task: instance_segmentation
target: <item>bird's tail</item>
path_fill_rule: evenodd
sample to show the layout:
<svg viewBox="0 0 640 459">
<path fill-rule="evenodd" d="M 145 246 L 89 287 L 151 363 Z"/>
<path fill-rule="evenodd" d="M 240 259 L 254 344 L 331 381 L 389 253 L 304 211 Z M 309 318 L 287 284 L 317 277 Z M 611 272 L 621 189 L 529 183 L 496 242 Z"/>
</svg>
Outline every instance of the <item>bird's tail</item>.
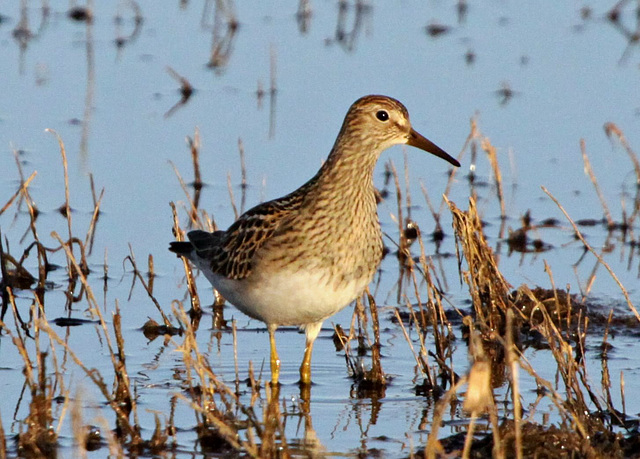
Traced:
<svg viewBox="0 0 640 459">
<path fill-rule="evenodd" d="M 183 241 L 174 241 L 170 243 L 169 250 L 175 253 L 179 256 L 188 256 L 192 252 L 194 248 L 191 242 Z"/>
</svg>

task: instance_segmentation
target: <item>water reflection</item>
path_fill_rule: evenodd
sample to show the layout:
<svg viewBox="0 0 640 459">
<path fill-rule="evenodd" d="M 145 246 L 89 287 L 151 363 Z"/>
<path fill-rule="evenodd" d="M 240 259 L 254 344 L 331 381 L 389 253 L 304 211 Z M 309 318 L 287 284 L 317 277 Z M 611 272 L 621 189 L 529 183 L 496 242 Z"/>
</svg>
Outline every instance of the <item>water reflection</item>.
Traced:
<svg viewBox="0 0 640 459">
<path fill-rule="evenodd" d="M 206 29 L 210 29 L 212 33 L 212 40 L 209 60 L 207 65 L 211 68 L 218 74 L 222 73 L 227 65 L 233 52 L 233 47 L 237 31 L 239 27 L 239 23 L 235 13 L 235 8 L 233 0 L 206 0 L 201 21 L 201 26 Z"/>
</svg>

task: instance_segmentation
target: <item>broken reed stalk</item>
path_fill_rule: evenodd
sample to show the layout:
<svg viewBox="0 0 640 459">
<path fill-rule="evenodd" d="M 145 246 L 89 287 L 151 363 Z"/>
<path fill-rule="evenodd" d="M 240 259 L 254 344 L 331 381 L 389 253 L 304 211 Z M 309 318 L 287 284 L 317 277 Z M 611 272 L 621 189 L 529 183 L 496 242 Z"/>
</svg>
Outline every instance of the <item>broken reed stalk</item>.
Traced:
<svg viewBox="0 0 640 459">
<path fill-rule="evenodd" d="M 0 210 L 0 216 L 12 205 L 16 198 L 22 194 L 27 189 L 31 182 L 37 175 L 37 171 L 34 171 L 27 179 L 21 182 L 17 190 L 12 196 Z"/>
<path fill-rule="evenodd" d="M 234 214 L 234 220 L 237 220 L 239 216 L 238 210 L 235 201 L 234 192 L 233 194 L 233 189 L 230 172 L 228 172 L 227 175 L 227 186 L 230 199 L 230 201 Z"/>
<path fill-rule="evenodd" d="M 620 372 L 620 393 L 621 397 L 622 413 L 622 419 L 626 421 L 627 415 L 626 409 L 625 392 L 625 387 L 624 372 L 622 369 Z M 0 424 L 0 428 L 1 430 L 1 426 Z"/>
<path fill-rule="evenodd" d="M 44 303 L 43 298 L 48 266 L 46 251 L 43 245 L 41 244 L 36 227 L 36 220 L 39 213 L 30 195 L 28 187 L 22 187 L 21 190 L 22 195 L 28 207 L 30 220 L 29 221 L 29 228 L 34 239 L 34 244 L 36 245 L 38 257 L 38 283 L 36 292 L 41 295 L 41 302 Z M 27 232 L 26 232 L 22 239 L 26 236 Z"/>
<path fill-rule="evenodd" d="M 5 432 L 3 427 L 1 411 L 0 412 L 0 459 L 6 459 L 7 457 L 7 448 Z"/>
<path fill-rule="evenodd" d="M 53 365 L 53 374 L 55 378 L 53 385 L 60 393 L 64 393 L 68 397 L 68 392 L 65 387 L 65 383 L 63 377 L 64 372 L 61 368 L 58 362 L 58 358 L 56 350 L 56 344 L 49 337 L 49 346 L 50 354 Z M 32 304 L 32 309 L 38 308 L 38 317 L 47 320 L 46 314 L 44 309 L 44 305 L 40 301 L 39 295 L 35 295 L 35 300 Z M 39 349 L 40 345 L 39 341 L 40 337 L 40 333 L 39 328 L 35 327 L 37 348 Z M 62 422 L 62 417 L 60 415 L 58 433 Z M 65 408 L 66 406 L 69 400 L 65 400 Z M 35 316 L 34 311 L 32 311 L 32 316 Z"/>
<path fill-rule="evenodd" d="M 97 223 L 100 212 L 100 206 L 102 199 L 104 195 L 105 190 L 103 187 L 98 198 L 96 198 L 95 187 L 94 183 L 93 174 L 89 174 L 91 190 L 92 194 L 94 209 L 91 220 L 90 224 L 89 229 L 86 236 L 84 245 L 89 247 L 88 254 L 90 255 L 92 252 L 95 233 L 95 227 Z"/>
<path fill-rule="evenodd" d="M 66 150 L 62 139 L 56 131 L 48 128 L 44 131 L 51 133 L 56 136 L 59 146 L 62 159 L 64 175 L 65 197 L 64 210 L 63 214 L 67 219 L 69 239 L 72 239 L 72 224 L 71 217 L 70 198 L 69 185 L 68 166 L 66 154 Z M 71 273 L 71 269 L 69 269 L 69 273 Z"/>
<path fill-rule="evenodd" d="M 130 389 L 131 386 L 126 367 L 126 355 L 124 347 L 124 339 L 122 335 L 121 315 L 118 302 L 116 299 L 115 312 L 113 315 L 113 328 L 117 347 L 115 375 L 116 383 L 115 394 L 114 398 L 124 409 L 128 413 L 130 413 L 135 403 L 135 399 L 132 397 Z M 134 416 L 137 417 L 137 410 L 133 409 Z M 135 419 L 135 424 L 137 425 L 137 419 Z"/>
<path fill-rule="evenodd" d="M 380 327 L 376 302 L 374 298 L 371 294 L 368 288 L 366 290 L 366 295 L 368 300 L 371 316 L 371 320 L 374 338 L 374 342 L 371 347 L 372 355 L 372 367 L 368 375 L 369 377 L 369 381 L 378 386 L 385 386 L 387 382 L 386 377 L 382 369 L 380 349 L 381 349 L 380 331 Z"/>
<path fill-rule="evenodd" d="M 494 176 L 496 191 L 500 206 L 502 220 L 506 219 L 506 214 L 502 181 L 502 175 L 497 156 L 497 149 L 490 143 L 489 139 L 485 137 L 482 141 L 481 144 L 482 149 L 487 153 Z"/>
<path fill-rule="evenodd" d="M 434 237 L 436 241 L 443 235 L 443 230 L 440 222 L 440 218 L 441 214 L 436 211 L 432 203 L 425 185 L 421 179 L 420 184 L 422 193 L 428 208 L 435 222 L 436 227 L 433 233 Z M 443 199 L 441 202 L 442 203 L 446 202 Z"/>
<path fill-rule="evenodd" d="M 557 384 L 550 382 L 539 376 L 531 364 L 522 354 L 520 357 L 520 367 L 528 373 L 535 381 L 540 393 L 535 404 L 530 406 L 528 410 L 528 422 L 531 422 L 536 413 L 535 406 L 544 397 L 548 398 L 553 404 L 557 410 L 562 423 L 574 426 L 576 431 L 582 435 L 587 434 L 583 426 L 581 420 L 574 417 L 569 405 L 565 405 L 565 401 L 562 396 L 556 391 Z"/>
<path fill-rule="evenodd" d="M 603 397 L 605 401 L 607 408 L 607 412 L 615 413 L 615 410 L 611 395 L 611 381 L 609 369 L 608 364 L 608 360 L 606 348 L 607 343 L 603 338 L 603 343 L 604 347 L 602 347 L 603 351 L 603 358 L 601 358 L 601 386 Z M 614 415 L 617 419 L 619 417 Z M 618 421 L 622 421 L 619 418 Z"/>
<path fill-rule="evenodd" d="M 413 343 L 408 333 L 400 315 L 398 308 L 394 308 L 395 317 L 402 331 L 406 341 L 409 346 L 417 365 L 417 367 L 424 375 L 428 383 L 430 388 L 436 387 L 435 378 L 432 376 L 428 361 L 428 354 L 424 345 L 423 339 L 420 339 L 420 354 L 416 353 Z M 420 332 L 417 336 L 421 336 Z"/>
<path fill-rule="evenodd" d="M 156 276 L 154 268 L 154 262 L 153 255 L 149 253 L 148 258 L 148 270 L 147 274 L 148 280 L 149 290 L 153 295 L 153 291 L 154 281 Z"/>
<path fill-rule="evenodd" d="M 0 323 L 4 318 L 9 305 L 9 295 L 11 287 L 7 270 L 7 265 L 3 247 L 2 236 L 2 232 L 0 228 L 0 275 L 2 279 L 2 287 L 1 291 L 2 307 L 0 311 Z M 3 324 L 0 328 L 0 333 L 4 327 Z M 0 422 L 1 424 L 1 417 Z"/>
<path fill-rule="evenodd" d="M 240 389 L 239 366 L 238 360 L 237 337 L 237 326 L 236 321 L 237 320 L 233 319 L 231 328 L 232 332 L 233 350 L 234 361 L 235 383 L 235 393 L 238 397 L 241 394 Z"/>
<path fill-rule="evenodd" d="M 283 418 L 280 406 L 280 389 L 279 385 L 273 386 L 269 383 L 266 387 L 266 402 L 263 406 L 263 422 L 264 426 L 260 440 L 259 453 L 260 457 L 280 457 L 288 459 L 291 457 L 288 448 L 285 434 Z"/>
<path fill-rule="evenodd" d="M 444 374 L 453 377 L 453 371 L 444 364 L 445 356 L 446 341 L 440 332 L 439 326 L 442 322 L 442 316 L 437 311 L 441 306 L 440 302 L 434 295 L 435 287 L 432 281 L 429 270 L 426 264 L 426 258 L 422 239 L 419 235 L 418 239 L 421 247 L 420 266 L 415 265 L 412 258 L 409 259 L 411 265 L 410 270 L 410 274 L 414 287 L 414 294 L 416 298 L 420 315 L 418 316 L 414 308 L 407 297 L 406 304 L 414 324 L 420 344 L 420 351 L 419 356 L 415 355 L 419 367 L 425 375 L 430 388 L 435 388 L 435 380 L 428 362 L 428 353 L 425 341 L 427 331 L 422 328 L 431 322 L 434 336 L 434 340 L 436 347 L 436 359 Z M 424 303 L 421 298 L 418 278 L 415 271 L 420 271 L 424 280 L 427 282 L 428 299 L 427 304 L 427 311 L 425 311 Z M 405 334 L 405 338 L 408 338 L 408 334 L 403 330 Z M 399 322 L 403 328 L 404 329 L 402 322 Z M 418 269 L 411 269 L 416 266 Z"/>
<path fill-rule="evenodd" d="M 193 139 L 188 136 L 186 140 L 190 150 L 191 156 L 194 172 L 194 180 L 193 185 L 196 190 L 201 189 L 204 185 L 201 178 L 199 157 L 199 153 L 201 144 L 200 137 L 199 129 L 196 126 Z M 197 204 L 195 207 L 197 208 Z"/>
<path fill-rule="evenodd" d="M 14 337 L 9 328 L 5 331 L 11 338 L 24 362 L 25 386 L 29 388 L 31 398 L 28 415 L 21 425 L 20 431 L 17 437 L 17 444 L 23 455 L 30 457 L 51 457 L 55 455 L 60 427 L 66 413 L 65 408 L 68 404 L 68 394 L 62 387 L 61 391 L 64 395 L 64 403 L 61 413 L 57 416 L 58 426 L 57 431 L 53 429 L 53 421 L 52 408 L 55 388 L 55 384 L 50 378 L 46 368 L 46 359 L 47 353 L 40 350 L 39 328 L 37 321 L 35 327 L 34 345 L 35 359 L 31 359 L 26 348 L 25 339 L 21 332 L 13 293 L 9 287 L 10 299 L 18 336 Z M 2 443 L 0 447 L 6 454 L 6 445 L 4 441 L 4 434 L 2 431 Z M 55 374 L 57 383 L 60 372 L 56 362 Z M 34 310 L 36 306 L 34 301 L 31 305 L 31 317 L 35 316 Z M 26 432 L 22 432 L 22 424 L 27 427 Z M 4 323 L 0 323 L 1 327 L 6 328 Z M 34 364 L 36 369 L 34 374 Z M 4 455 L 0 451 L 0 456 Z"/>
<path fill-rule="evenodd" d="M 100 391 L 105 400 L 116 414 L 120 427 L 129 438 L 132 444 L 139 444 L 143 441 L 139 433 L 139 429 L 129 422 L 128 415 L 123 408 L 120 403 L 111 393 L 98 370 L 86 367 L 82 361 L 62 338 L 49 326 L 48 322 L 39 319 L 38 325 L 42 331 L 46 333 L 56 342 L 65 349 L 67 353 L 75 363 L 87 376 L 95 385 Z M 107 340 L 107 344 L 110 345 L 110 339 L 108 335 L 103 335 Z M 115 356 L 110 349 L 111 359 L 115 361 Z M 118 365 L 114 365 L 115 370 Z"/>
<path fill-rule="evenodd" d="M 181 256 L 190 297 L 191 305 L 194 311 L 201 311 L 201 305 L 191 265 L 187 259 Z M 181 230 L 175 205 L 172 201 L 170 204 L 172 210 L 173 222 L 173 234 L 177 241 L 184 241 L 184 232 Z"/>
<path fill-rule="evenodd" d="M 71 407 L 70 418 L 71 416 L 71 425 L 76 454 L 79 454 L 82 459 L 87 459 L 87 448 L 86 448 L 89 432 L 84 423 L 82 412 L 82 404 L 83 397 L 82 388 L 77 388 Z"/>
<path fill-rule="evenodd" d="M 121 360 L 118 358 L 113 346 L 106 322 L 84 272 L 83 272 L 67 244 L 63 242 L 54 230 L 50 236 L 57 240 L 67 255 L 67 259 L 75 271 L 85 289 L 90 312 L 97 315 L 109 353 L 114 371 L 117 373 L 121 370 Z M 111 398 L 104 383 L 100 374 L 92 375 L 93 371 L 87 369 L 77 357 L 73 359 L 87 374 L 91 379 L 101 390 L 106 399 L 114 410 L 117 410 L 118 418 L 122 425 L 126 434 L 129 435 L 133 444 L 138 444 L 141 440 L 140 435 L 129 422 L 128 417 L 128 413 L 125 415 L 117 400 Z M 51 336 L 69 352 L 72 352 L 68 345 L 62 341 L 54 331 L 50 328 L 48 324 L 44 324 L 46 327 L 46 332 Z M 135 403 L 133 407 L 135 410 Z"/>
<path fill-rule="evenodd" d="M 440 285 L 440 280 L 433 274 L 428 261 L 433 261 L 427 258 L 423 241 L 420 236 L 418 240 L 420 247 L 420 271 L 427 285 L 427 305 L 433 332 L 438 362 L 444 372 L 443 364 L 448 357 L 450 360 L 450 367 L 446 367 L 446 371 L 451 377 L 451 384 L 453 384 L 453 378 L 455 374 L 453 370 L 453 356 L 449 344 L 449 336 L 451 333 L 451 325 L 446 316 L 442 302 L 443 296 L 441 292 L 446 289 Z M 417 277 L 413 278 L 416 291 L 416 298 L 418 298 L 421 309 L 424 305 L 420 300 Z M 445 351 L 449 349 L 448 353 Z"/>
<path fill-rule="evenodd" d="M 506 335 L 505 337 L 506 355 L 506 362 L 509 368 L 511 384 L 511 391 L 513 407 L 513 411 L 515 438 L 516 459 L 522 459 L 523 455 L 522 444 L 522 434 L 521 403 L 519 385 L 519 368 L 518 357 L 519 353 L 513 339 L 514 335 L 517 331 L 514 328 L 514 314 L 512 309 L 507 311 Z"/>
<path fill-rule="evenodd" d="M 149 286 L 138 269 L 137 266 L 134 253 L 132 248 L 129 243 L 130 254 L 126 258 L 125 256 L 124 262 L 128 261 L 131 264 L 134 271 L 134 277 L 137 277 L 143 286 L 143 287 L 163 318 L 164 325 L 168 327 L 172 326 L 170 321 L 168 317 L 167 317 L 158 301 L 154 296 Z"/>
<path fill-rule="evenodd" d="M 454 203 L 445 198 L 452 212 L 454 230 L 456 241 L 456 252 L 458 260 L 460 276 L 469 287 L 476 317 L 489 326 L 489 329 L 499 331 L 503 329 L 505 312 L 510 307 L 509 294 L 512 287 L 506 280 L 498 268 L 493 251 L 487 243 L 483 233 L 481 222 L 476 210 L 475 200 L 470 198 L 468 211 L 460 211 Z M 462 258 L 459 250 L 461 249 L 467 264 L 468 270 L 464 272 L 461 268 Z"/>
<path fill-rule="evenodd" d="M 405 207 L 407 211 L 407 220 L 409 221 L 411 218 L 411 214 L 412 202 L 410 188 L 409 162 L 409 159 L 405 148 L 403 152 L 404 166 L 404 171 L 405 193 Z"/>
<path fill-rule="evenodd" d="M 360 355 L 365 352 L 367 348 L 374 348 L 368 334 L 368 320 L 363 303 L 364 294 L 356 298 L 355 305 L 350 322 L 349 335 L 345 336 L 344 332 L 338 324 L 335 328 L 334 343 L 338 340 L 345 353 L 345 360 L 349 369 L 351 378 L 358 382 L 367 382 L 370 376 L 363 366 L 359 365 L 357 358 L 352 355 L 350 344 L 353 339 L 357 344 L 356 356 Z"/>
<path fill-rule="evenodd" d="M 188 190 L 187 186 L 174 163 L 169 161 L 174 171 L 187 200 L 189 204 L 189 215 L 192 226 L 201 227 L 199 219 L 198 209 Z"/>
<path fill-rule="evenodd" d="M 69 239 L 69 249 L 73 254 L 73 246 L 70 241 L 77 242 L 81 251 L 81 258 L 83 270 L 86 274 L 88 271 L 88 265 L 86 261 L 85 250 L 86 243 L 83 245 L 81 241 L 73 236 L 72 229 L 72 222 L 70 202 L 69 180 L 68 169 L 68 165 L 65 146 L 63 141 L 59 134 L 54 129 L 45 129 L 45 132 L 49 132 L 56 136 L 59 146 L 62 158 L 64 175 L 65 197 L 65 202 L 61 211 L 66 218 L 67 222 Z M 68 259 L 68 273 L 71 280 L 73 277 L 73 271 Z M 95 223 L 93 219 L 87 236 L 87 240 Z M 94 218 L 96 218 L 99 211 L 99 206 L 94 209 Z"/>
<path fill-rule="evenodd" d="M 174 307 L 173 312 L 180 322 L 185 331 L 182 344 L 176 348 L 182 353 L 182 357 L 185 367 L 185 382 L 190 399 L 182 394 L 178 394 L 179 398 L 187 402 L 197 416 L 199 437 L 204 434 L 213 434 L 231 448 L 245 452 L 251 457 L 259 457 L 257 444 L 253 441 L 253 433 L 247 432 L 246 439 L 241 438 L 237 426 L 245 424 L 249 432 L 252 428 L 259 438 L 262 434 L 263 427 L 256 417 L 252 407 L 248 407 L 241 403 L 237 395 L 215 375 L 210 366 L 207 356 L 201 353 L 198 348 L 195 331 L 181 306 L 178 310 Z M 238 413 L 244 414 L 247 418 L 242 421 L 236 418 Z M 215 433 L 210 431 L 215 428 Z"/>
<path fill-rule="evenodd" d="M 458 382 L 451 387 L 437 403 L 435 408 L 431 425 L 431 429 L 428 435 L 427 443 L 424 452 L 425 459 L 435 459 L 443 456 L 445 453 L 444 449 L 438 438 L 440 428 L 443 424 L 443 420 L 446 409 L 451 405 L 452 401 L 457 399 L 457 392 L 467 381 L 467 377 L 462 377 Z"/>
<path fill-rule="evenodd" d="M 623 294 L 630 309 L 638 320 L 640 322 L 640 315 L 631 300 L 628 293 L 611 268 L 606 262 L 587 242 L 575 223 L 568 214 L 556 198 L 543 186 L 542 189 L 552 200 L 558 207 L 572 226 L 575 234 L 580 240 L 588 251 L 592 253 L 605 268 L 613 279 L 617 284 Z"/>
<path fill-rule="evenodd" d="M 429 200 L 425 194 L 426 190 L 421 181 L 421 186 L 423 189 L 423 194 L 432 213 L 437 224 L 439 223 L 439 217 L 442 213 L 447 203 L 444 198 L 448 195 L 454 182 L 457 173 L 458 173 L 459 168 L 450 168 L 449 176 L 440 204 L 439 210 L 435 213 L 429 202 Z M 473 143 L 471 141 L 479 135 L 477 125 L 475 118 L 470 119 L 471 128 L 470 132 L 456 158 L 461 160 L 468 146 Z M 435 215 L 439 216 L 436 219 Z"/>
<path fill-rule="evenodd" d="M 579 363 L 575 360 L 571 344 L 566 341 L 561 330 L 557 327 L 556 323 L 549 313 L 544 303 L 540 302 L 527 286 L 523 285 L 519 290 L 524 294 L 536 305 L 536 309 L 542 316 L 542 322 L 536 328 L 544 337 L 557 364 L 558 372 L 564 383 L 566 393 L 564 398 L 552 389 L 553 399 L 557 398 L 559 404 L 565 407 L 560 411 L 568 414 L 575 424 L 578 433 L 585 438 L 590 436 L 588 425 L 592 424 L 595 419 L 588 415 L 591 411 L 585 400 L 580 382 L 586 391 L 597 410 L 602 412 L 602 408 L 597 396 L 591 391 L 587 383 L 584 362 Z M 549 390 L 552 384 L 538 377 L 535 371 L 531 368 L 530 374 L 536 377 L 536 382 Z M 527 361 L 521 355 L 521 362 Z M 527 365 L 521 365 L 525 370 Z"/>
<path fill-rule="evenodd" d="M 406 266 L 404 261 L 408 257 L 410 257 L 409 249 L 405 235 L 404 237 L 403 224 L 404 220 L 403 213 L 403 204 L 402 206 L 403 195 L 399 180 L 398 174 L 393 161 L 389 159 L 389 168 L 391 171 L 394 182 L 396 194 L 397 216 L 396 222 L 398 226 L 399 237 L 398 248 L 398 258 L 400 261 L 400 267 L 401 271 Z M 399 297 L 401 295 L 402 287 L 400 286 L 398 293 Z"/>
<path fill-rule="evenodd" d="M 636 183 L 640 185 L 640 161 L 638 157 L 629 144 L 623 132 L 616 124 L 611 122 L 608 122 L 603 125 L 606 135 L 611 139 L 612 135 L 613 136 L 617 137 L 620 142 L 627 153 L 634 166 L 636 177 Z"/>
<path fill-rule="evenodd" d="M 612 217 L 603 194 L 600 188 L 596 177 L 591 166 L 586 150 L 586 144 L 584 139 L 580 139 L 580 146 L 582 157 L 586 171 L 594 187 L 598 197 L 601 203 L 607 222 L 609 228 L 613 228 L 615 223 Z"/>
<path fill-rule="evenodd" d="M 341 346 L 336 348 L 345 351 L 345 360 L 350 374 L 355 376 L 357 373 L 357 365 L 351 355 L 351 349 L 350 344 L 351 340 L 355 338 L 355 329 L 356 317 L 357 313 L 355 307 L 352 316 L 350 326 L 350 331 L 348 335 L 343 331 L 339 324 L 334 325 L 334 343 L 335 343 L 336 338 Z"/>
</svg>

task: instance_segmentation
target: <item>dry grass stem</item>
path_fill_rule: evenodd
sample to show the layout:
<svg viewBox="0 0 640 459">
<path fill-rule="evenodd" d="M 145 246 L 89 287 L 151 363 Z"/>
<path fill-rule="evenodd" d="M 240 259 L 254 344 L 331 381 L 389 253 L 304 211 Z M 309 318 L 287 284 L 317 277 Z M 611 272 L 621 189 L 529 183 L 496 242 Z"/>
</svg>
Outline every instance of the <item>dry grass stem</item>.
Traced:
<svg viewBox="0 0 640 459">
<path fill-rule="evenodd" d="M 597 181 L 596 177 L 591 166 L 586 150 L 586 144 L 583 138 L 580 141 L 580 147 L 582 156 L 586 171 L 594 187 L 602 206 L 609 228 L 613 228 L 614 224 L 614 221 L 608 208 L 606 201 Z"/>
<path fill-rule="evenodd" d="M 503 221 L 506 217 L 506 213 L 502 180 L 502 175 L 498 160 L 496 148 L 491 144 L 488 138 L 484 138 L 481 143 L 482 149 L 487 153 L 494 176 L 497 197 L 500 205 L 501 215 Z"/>
<path fill-rule="evenodd" d="M 69 241 L 73 238 L 72 231 L 71 210 L 70 203 L 69 180 L 68 171 L 68 166 L 66 154 L 66 150 L 62 139 L 56 131 L 51 129 L 45 129 L 45 131 L 51 133 L 56 136 L 60 148 L 60 152 L 62 157 L 64 176 L 65 198 L 65 202 L 62 210 L 63 216 L 67 218 Z"/>
<path fill-rule="evenodd" d="M 428 436 L 427 444 L 424 451 L 424 459 L 435 459 L 443 456 L 445 452 L 438 438 L 440 428 L 443 424 L 443 420 L 446 408 L 450 407 L 451 403 L 457 400 L 457 392 L 467 381 L 466 377 L 462 377 L 459 381 L 450 388 L 438 402 L 434 411 L 431 426 L 431 430 Z"/>
<path fill-rule="evenodd" d="M 628 306 L 638 320 L 640 322 L 640 315 L 633 304 L 627 291 L 606 261 L 589 245 L 575 223 L 568 214 L 556 198 L 543 186 L 542 189 L 552 200 L 559 208 L 571 225 L 576 235 L 580 240 L 588 251 L 592 253 L 597 258 L 598 262 L 602 264 L 619 287 L 624 296 Z"/>
<path fill-rule="evenodd" d="M 39 327 L 61 346 L 62 346 L 77 366 L 83 370 L 87 376 L 95 385 L 99 390 L 118 418 L 118 425 L 130 439 L 132 443 L 136 444 L 142 441 L 139 435 L 137 428 L 128 421 L 128 413 L 124 411 L 120 403 L 110 392 L 100 373 L 94 369 L 87 368 L 81 360 L 62 338 L 52 329 L 51 329 L 47 321 L 39 320 Z M 115 359 L 115 354 L 111 353 L 113 359 Z M 108 339 L 108 335 L 103 335 Z M 117 368 L 116 364 L 113 368 Z"/>
<path fill-rule="evenodd" d="M 522 459 L 523 455 L 522 448 L 522 436 L 521 417 L 522 411 L 519 386 L 520 382 L 519 373 L 519 353 L 515 344 L 513 338 L 515 332 L 514 327 L 514 315 L 513 310 L 508 310 L 507 313 L 506 347 L 506 359 L 510 372 L 511 387 L 513 410 L 516 457 L 518 459 Z"/>
<path fill-rule="evenodd" d="M 191 302 L 192 310 L 201 310 L 201 305 L 191 265 L 183 256 L 182 261 Z M 180 229 L 179 221 L 175 204 L 171 201 L 170 205 L 171 205 L 173 220 L 173 234 L 177 241 L 184 241 L 184 232 Z"/>
<path fill-rule="evenodd" d="M 239 216 L 238 208 L 237 208 L 233 191 L 233 187 L 231 179 L 231 175 L 229 172 L 227 175 L 227 186 L 230 199 L 230 203 L 232 207 L 234 214 L 234 220 L 237 220 Z"/>
<path fill-rule="evenodd" d="M 477 318 L 489 326 L 490 330 L 502 330 L 504 315 L 510 305 L 509 294 L 512 287 L 504 278 L 498 267 L 496 259 L 484 236 L 480 219 L 477 213 L 474 198 L 469 199 L 469 210 L 465 212 L 460 211 L 453 202 L 447 200 L 453 216 L 453 223 L 456 240 L 456 250 L 460 267 L 462 259 L 460 255 L 460 247 L 467 263 L 468 270 L 459 269 L 461 277 L 469 287 L 470 292 Z"/>
<path fill-rule="evenodd" d="M 372 345 L 372 367 L 368 375 L 370 382 L 377 386 L 382 386 L 386 385 L 386 377 L 382 369 L 380 349 L 381 348 L 380 333 L 380 327 L 377 306 L 374 298 L 367 287 L 366 294 L 369 305 L 369 309 L 371 314 L 373 334 L 374 336 L 374 341 Z"/>
<path fill-rule="evenodd" d="M 193 185 L 196 190 L 200 189 L 204 186 L 201 176 L 200 168 L 199 155 L 201 145 L 199 128 L 196 127 L 195 130 L 193 139 L 189 137 L 186 139 L 191 155 L 194 172 L 194 180 Z M 194 207 L 198 208 L 197 203 Z"/>
<path fill-rule="evenodd" d="M 32 180 L 36 177 L 38 171 L 34 171 L 26 180 L 21 181 L 20 185 L 16 191 L 12 196 L 0 210 L 0 216 L 12 205 L 16 198 L 24 193 L 30 184 Z"/>
<path fill-rule="evenodd" d="M 636 182 L 640 185 L 640 161 L 637 155 L 630 146 L 622 130 L 615 124 L 611 122 L 608 122 L 603 125 L 606 135 L 611 139 L 612 135 L 613 136 L 617 137 L 620 142 L 627 153 L 634 166 L 635 171 L 636 175 Z"/>
<path fill-rule="evenodd" d="M 132 266 L 134 275 L 134 279 L 137 278 L 141 283 L 143 287 L 161 315 L 163 319 L 164 325 L 167 327 L 172 327 L 171 322 L 162 309 L 162 308 L 158 301 L 154 296 L 148 284 L 145 280 L 141 273 L 138 269 L 132 247 L 129 244 L 130 254 L 124 259 L 125 263 L 127 260 Z"/>
</svg>

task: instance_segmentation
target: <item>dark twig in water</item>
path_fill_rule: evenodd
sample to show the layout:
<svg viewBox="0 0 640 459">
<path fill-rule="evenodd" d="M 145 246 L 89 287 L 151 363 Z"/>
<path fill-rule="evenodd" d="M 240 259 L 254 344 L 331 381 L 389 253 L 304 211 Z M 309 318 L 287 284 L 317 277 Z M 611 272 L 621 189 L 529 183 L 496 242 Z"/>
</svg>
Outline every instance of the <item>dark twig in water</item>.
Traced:
<svg viewBox="0 0 640 459">
<path fill-rule="evenodd" d="M 276 114 L 277 84 L 277 55 L 275 45 L 270 45 L 270 79 L 269 102 L 269 138 L 273 138 L 275 136 L 276 122 Z"/>
<path fill-rule="evenodd" d="M 191 155 L 193 165 L 194 173 L 194 180 L 193 185 L 196 191 L 200 190 L 204 186 L 201 178 L 199 158 L 200 147 L 201 145 L 200 138 L 199 129 L 196 127 L 193 139 L 187 136 L 187 143 L 189 147 Z M 194 207 L 197 208 L 198 207 L 199 195 L 194 198 Z"/>
<path fill-rule="evenodd" d="M 169 118 L 176 111 L 181 107 L 185 106 L 190 99 L 193 94 L 195 90 L 189 81 L 184 77 L 179 74 L 171 67 L 167 67 L 166 70 L 173 78 L 179 82 L 180 86 L 180 91 L 181 99 L 177 102 L 165 113 L 164 117 Z"/>
<path fill-rule="evenodd" d="M 245 209 L 246 197 L 246 189 L 248 188 L 247 179 L 247 175 L 245 159 L 245 154 L 244 147 L 241 137 L 238 140 L 238 145 L 240 161 L 241 169 L 241 200 L 240 213 L 244 213 Z"/>
<path fill-rule="evenodd" d="M 212 42 L 209 62 L 206 64 L 220 74 L 226 66 L 231 56 L 236 33 L 239 27 L 239 23 L 236 17 L 232 0 L 215 0 L 215 5 L 212 32 Z M 206 2 L 202 23 L 207 24 L 205 19 L 210 2 Z M 224 27 L 224 36 L 220 31 Z"/>
<path fill-rule="evenodd" d="M 299 0 L 298 9 L 296 13 L 296 17 L 298 24 L 298 28 L 301 34 L 306 34 L 309 30 L 312 14 L 312 8 L 309 0 Z"/>
<path fill-rule="evenodd" d="M 131 8 L 130 9 L 134 12 L 133 28 L 128 35 L 121 34 L 120 30 L 121 26 L 124 22 L 124 20 L 119 11 L 115 18 L 116 30 L 117 36 L 115 40 L 115 44 L 119 51 L 125 47 L 128 44 L 135 42 L 142 30 L 142 26 L 144 19 L 141 8 L 135 0 L 129 0 L 126 2 L 122 2 L 118 3 L 118 11 L 120 9 L 123 3 Z"/>
</svg>

